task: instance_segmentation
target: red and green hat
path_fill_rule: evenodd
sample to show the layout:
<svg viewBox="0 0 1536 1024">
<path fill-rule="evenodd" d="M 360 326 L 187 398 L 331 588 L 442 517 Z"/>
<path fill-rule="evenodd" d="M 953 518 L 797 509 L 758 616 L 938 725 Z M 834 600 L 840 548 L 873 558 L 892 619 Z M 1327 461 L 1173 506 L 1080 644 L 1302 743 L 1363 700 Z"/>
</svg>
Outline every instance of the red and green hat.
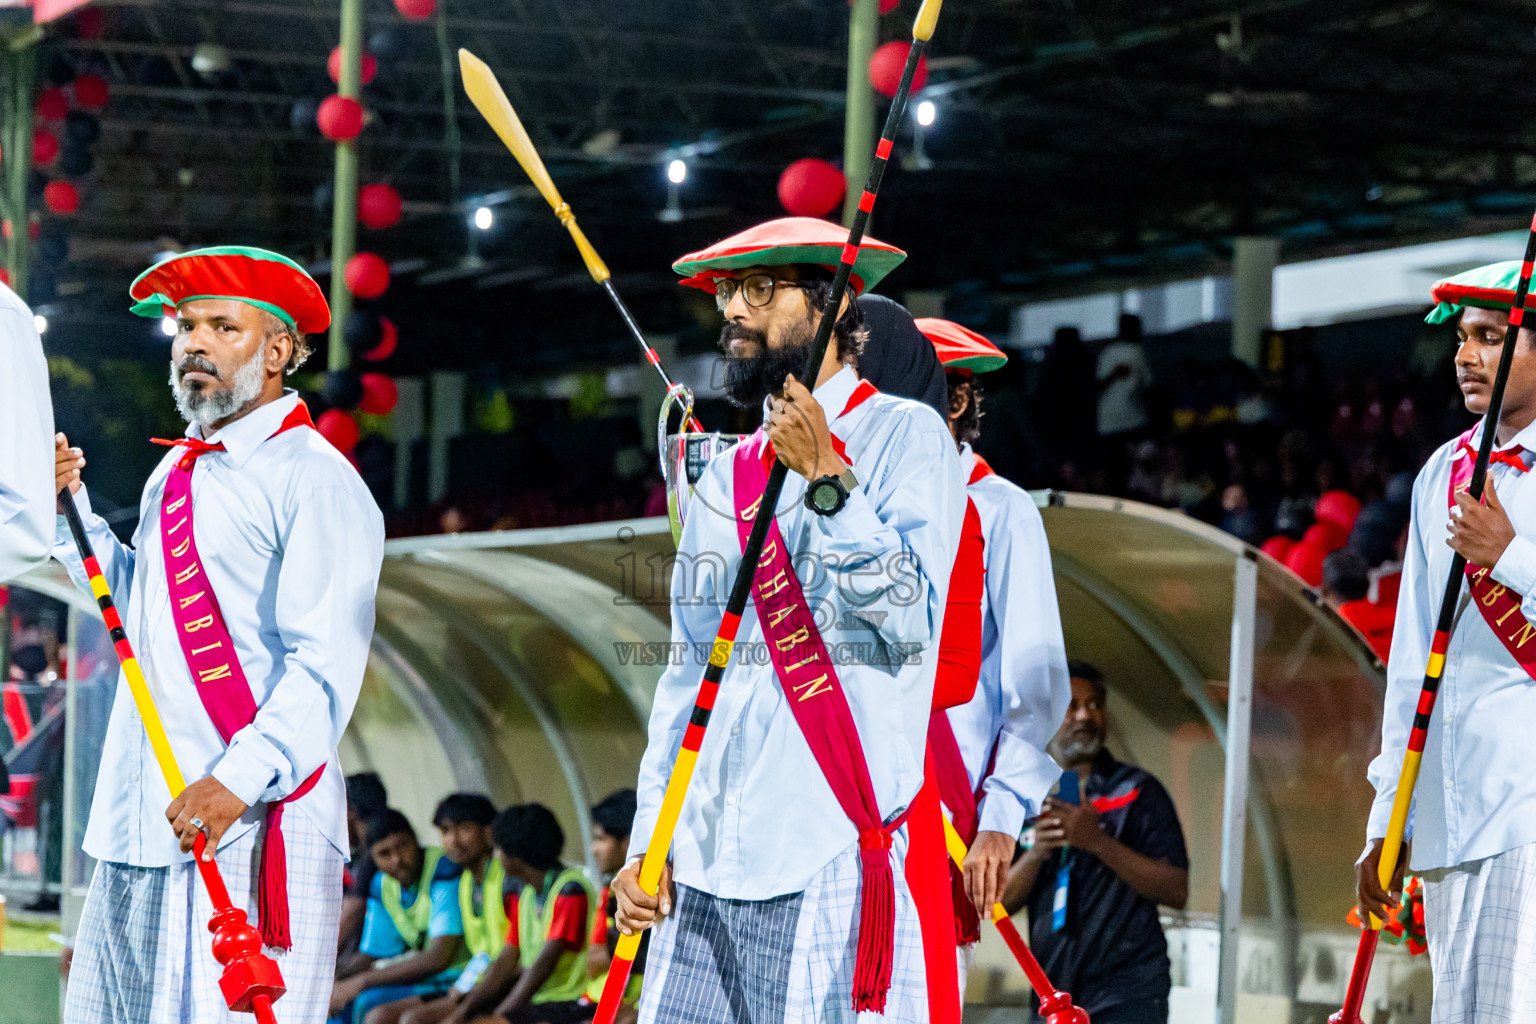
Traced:
<svg viewBox="0 0 1536 1024">
<path fill-rule="evenodd" d="M 685 278 L 681 284 L 713 292 L 716 280 L 734 270 L 756 266 L 818 265 L 835 272 L 848 239 L 848 230 L 828 221 L 809 217 L 788 217 L 769 221 L 718 242 L 703 250 L 683 256 L 673 264 L 673 269 Z M 849 281 L 856 295 L 872 289 L 907 257 L 904 251 L 865 235 Z"/>
<path fill-rule="evenodd" d="M 941 363 L 947 371 L 961 371 L 969 373 L 984 373 L 1001 368 L 1007 361 L 1007 355 L 985 337 L 955 322 L 939 318 L 917 318 L 914 322 L 919 331 L 932 342 Z"/>
<path fill-rule="evenodd" d="M 1522 265 L 1520 261 L 1505 261 L 1473 269 L 1435 283 L 1431 291 L 1432 298 L 1437 304 L 1426 317 L 1426 323 L 1440 324 L 1459 316 L 1466 305 L 1509 312 L 1512 307 Z M 1536 310 L 1536 290 L 1527 295 L 1525 306 L 1526 311 Z"/>
<path fill-rule="evenodd" d="M 166 259 L 145 271 L 129 286 L 133 313 L 147 317 L 171 316 L 180 304 L 197 299 L 235 299 L 272 313 L 292 329 L 305 334 L 324 332 L 330 325 L 330 310 L 320 287 L 300 265 L 277 253 L 254 247 L 222 246 L 195 250 Z"/>
</svg>

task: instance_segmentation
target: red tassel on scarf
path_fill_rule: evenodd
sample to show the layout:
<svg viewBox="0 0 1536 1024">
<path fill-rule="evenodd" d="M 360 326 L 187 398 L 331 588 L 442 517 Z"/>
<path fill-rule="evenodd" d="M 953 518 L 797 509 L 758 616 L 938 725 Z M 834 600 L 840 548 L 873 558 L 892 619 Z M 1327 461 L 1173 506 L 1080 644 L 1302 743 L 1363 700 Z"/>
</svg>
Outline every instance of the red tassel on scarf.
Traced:
<svg viewBox="0 0 1536 1024">
<path fill-rule="evenodd" d="M 961 946 L 974 944 L 980 940 L 980 919 L 972 901 L 967 893 L 962 869 L 951 861 L 949 865 L 955 919 L 956 943 Z"/>
<path fill-rule="evenodd" d="M 284 802 L 269 804 L 258 882 L 258 915 L 263 945 L 285 951 L 291 948 L 286 865 L 286 848 L 281 828 Z"/>
<path fill-rule="evenodd" d="M 851 1003 L 855 1012 L 883 1013 L 892 979 L 895 917 L 894 883 L 890 859 L 891 835 L 882 829 L 860 834 L 861 883 L 860 915 Z"/>
</svg>

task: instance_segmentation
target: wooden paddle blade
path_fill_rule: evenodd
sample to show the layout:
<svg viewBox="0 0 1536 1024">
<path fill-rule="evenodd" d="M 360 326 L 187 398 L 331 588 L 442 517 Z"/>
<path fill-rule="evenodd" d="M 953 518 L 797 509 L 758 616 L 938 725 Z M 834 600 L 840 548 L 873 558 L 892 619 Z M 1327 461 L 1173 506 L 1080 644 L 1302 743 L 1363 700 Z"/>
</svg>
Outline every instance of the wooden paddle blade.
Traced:
<svg viewBox="0 0 1536 1024">
<path fill-rule="evenodd" d="M 549 204 L 558 210 L 563 201 L 528 134 L 491 69 L 468 50 L 460 48 L 459 53 L 461 75 L 466 93 L 477 109 L 496 132 Z"/>
<path fill-rule="evenodd" d="M 942 0 L 924 0 L 914 24 L 913 37 L 916 41 L 927 42 L 931 38 L 937 22 L 942 4 Z"/>
</svg>

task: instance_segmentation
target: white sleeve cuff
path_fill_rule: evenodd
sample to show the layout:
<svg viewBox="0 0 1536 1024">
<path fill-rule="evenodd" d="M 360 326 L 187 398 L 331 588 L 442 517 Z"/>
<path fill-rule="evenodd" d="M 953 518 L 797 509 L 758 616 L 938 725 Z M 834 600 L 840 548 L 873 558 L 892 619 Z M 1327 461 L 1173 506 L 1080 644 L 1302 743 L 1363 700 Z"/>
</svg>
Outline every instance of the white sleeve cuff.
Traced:
<svg viewBox="0 0 1536 1024">
<path fill-rule="evenodd" d="M 1536 543 L 1518 534 L 1509 544 L 1492 570 L 1491 575 L 1496 582 L 1525 597 L 1531 597 L 1536 589 Z"/>
<path fill-rule="evenodd" d="M 250 807 L 262 801 L 263 796 L 276 780 L 279 774 L 247 745 L 241 742 L 241 734 L 237 733 L 229 747 L 211 773 L 213 777 Z"/>
</svg>

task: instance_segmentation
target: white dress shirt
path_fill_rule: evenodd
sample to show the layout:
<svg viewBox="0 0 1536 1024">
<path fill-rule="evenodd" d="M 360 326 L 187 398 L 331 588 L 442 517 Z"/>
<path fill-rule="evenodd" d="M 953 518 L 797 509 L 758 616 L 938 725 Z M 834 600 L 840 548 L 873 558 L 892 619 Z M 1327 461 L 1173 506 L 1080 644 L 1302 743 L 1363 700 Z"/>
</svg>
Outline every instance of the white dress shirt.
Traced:
<svg viewBox="0 0 1536 1024">
<path fill-rule="evenodd" d="M 47 560 L 53 534 L 54 503 L 53 422 L 47 365 L 31 309 L 7 287 L 0 286 L 0 583 L 10 580 Z"/>
<path fill-rule="evenodd" d="M 1466 582 L 1451 638 L 1416 789 L 1408 836 L 1413 839 L 1411 867 L 1416 871 L 1447 867 L 1492 856 L 1536 840 L 1536 773 L 1531 770 L 1530 722 L 1536 721 L 1536 683 L 1508 652 L 1478 610 L 1470 606 Z M 1455 440 L 1440 447 L 1420 472 L 1414 486 L 1412 519 L 1387 673 L 1381 753 L 1370 765 L 1368 776 L 1377 792 L 1368 823 L 1368 838 L 1385 836 L 1453 552 L 1447 543 L 1449 472 L 1457 452 Z M 1493 580 L 1524 596 L 1521 613 L 1536 622 L 1536 474 L 1493 463 L 1489 477 L 1518 534 L 1490 573 Z M 1511 443 L 1536 452 L 1535 424 L 1521 431 Z M 1482 427 L 1470 441 L 1476 448 Z"/>
<path fill-rule="evenodd" d="M 262 821 L 265 803 L 285 798 L 322 764 L 327 767 L 315 788 L 288 809 L 306 815 L 343 856 L 349 851 L 343 778 L 335 750 L 358 697 L 373 630 L 375 597 L 382 560 L 383 518 L 365 485 L 339 452 L 312 429 L 300 427 L 272 436 L 299 399 L 291 391 L 204 439 L 228 449 L 201 455 L 192 473 L 195 542 L 259 710 L 253 723 L 239 730 L 227 748 L 197 695 L 171 616 L 160 537 L 161 500 L 166 478 L 182 448 L 171 449 L 146 484 L 133 548 L 118 542 L 102 519 L 91 514 L 85 487 L 77 495 L 87 532 L 151 690 L 182 773 L 189 783 L 210 774 L 252 808 L 222 837 L 225 846 Z M 105 741 L 85 842 L 85 851 L 99 860 L 156 868 L 187 860 L 163 814 L 171 800 L 129 692 L 120 675 Z M 90 589 L 64 517 L 58 517 L 54 555 L 83 589 Z M 186 435 L 202 436 L 195 424 Z"/>
<path fill-rule="evenodd" d="M 949 574 L 958 546 L 965 508 L 964 480 L 952 438 L 936 411 L 913 401 L 877 393 L 837 420 L 859 380 L 847 366 L 814 390 L 836 437 L 842 440 L 859 484 L 837 515 L 823 517 L 804 508 L 805 479 L 791 472 L 779 504 L 777 522 L 848 699 L 884 820 L 889 821 L 912 799 L 922 782 L 927 729 Z M 758 900 L 804 890 L 819 871 L 857 841 L 858 831 L 841 808 L 799 729 L 768 656 L 753 603 L 748 600 L 731 661 L 724 674 L 672 845 L 675 880 L 723 898 Z M 674 649 L 683 651 L 658 682 L 638 784 L 638 808 L 630 844 L 631 855 L 642 855 L 649 844 L 665 788 L 742 553 L 733 510 L 734 447 L 710 462 L 694 493 L 670 587 Z"/>
<path fill-rule="evenodd" d="M 985 580 L 982 628 L 982 661 L 976 693 L 970 702 L 947 712 L 973 787 L 983 789 L 978 828 L 1017 837 L 1062 771 L 1044 749 L 1061 725 L 1072 697 L 1049 549 L 1042 518 L 1030 494 L 994 472 L 969 485 L 967 490 L 979 513 L 984 537 Z M 976 458 L 968 444 L 961 449 L 961 464 L 968 480 Z M 996 748 L 993 771 L 981 781 Z"/>
</svg>

